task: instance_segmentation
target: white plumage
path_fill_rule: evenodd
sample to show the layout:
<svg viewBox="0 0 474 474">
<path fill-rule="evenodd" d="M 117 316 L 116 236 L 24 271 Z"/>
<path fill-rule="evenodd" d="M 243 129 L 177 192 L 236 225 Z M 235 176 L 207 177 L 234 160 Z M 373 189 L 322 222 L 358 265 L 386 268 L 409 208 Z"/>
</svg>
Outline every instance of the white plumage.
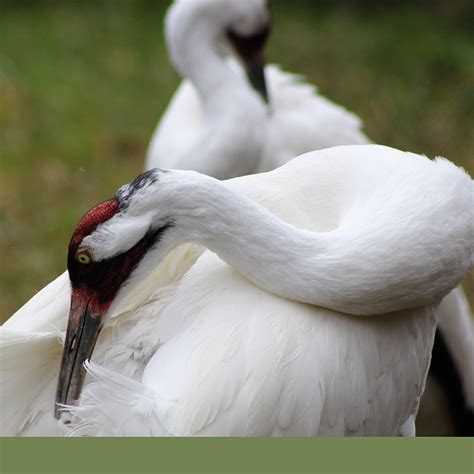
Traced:
<svg viewBox="0 0 474 474">
<path fill-rule="evenodd" d="M 177 90 L 155 132 L 148 151 L 146 169 L 157 167 L 191 169 L 224 179 L 256 172 L 268 171 L 280 166 L 299 154 L 336 145 L 369 143 L 368 139 L 362 131 L 362 123 L 358 117 L 320 95 L 315 87 L 303 81 L 301 77 L 281 70 L 278 66 L 271 65 L 264 67 L 270 103 L 267 107 L 249 85 L 241 65 L 231 57 L 224 59 L 219 48 L 222 32 L 229 23 L 229 18 L 238 18 L 244 14 L 232 11 L 233 6 L 225 0 L 208 3 L 176 2 L 166 19 L 167 41 L 173 63 L 185 79 Z M 455 360 L 469 407 L 474 411 L 474 386 L 469 381 L 474 379 L 473 357 L 474 349 L 474 330 L 470 322 L 471 314 L 462 290 L 458 288 L 449 298 L 449 303 L 444 304 L 438 312 L 439 328 Z M 267 19 L 264 0 L 245 2 L 245 16 L 252 29 L 258 29 Z M 225 9 L 228 16 L 225 21 L 213 11 Z M 210 28 L 219 33 L 212 36 L 206 34 Z M 209 89 L 207 84 L 219 84 Z"/>
<path fill-rule="evenodd" d="M 414 434 L 413 422 L 429 361 L 434 324 L 433 307 L 406 311 L 384 317 L 350 317 L 320 308 L 284 300 L 253 285 L 208 251 L 191 267 L 203 249 L 186 246 L 173 252 L 140 286 L 132 291 L 115 309 L 102 334 L 88 371 L 98 380 L 86 386 L 73 426 L 72 434 L 133 435 L 273 435 Z M 196 169 L 221 178 L 272 169 L 303 151 L 337 144 L 366 142 L 358 118 L 316 94 L 315 89 L 273 66 L 266 67 L 272 110 L 270 116 L 260 98 L 246 85 L 241 67 L 232 61 L 217 63 L 207 50 L 193 71 L 213 71 L 201 83 L 227 78 L 227 84 L 217 90 L 202 88 L 203 103 L 189 81 L 182 83 L 157 130 L 148 154 L 149 166 Z M 53 419 L 53 402 L 70 294 L 67 272 L 33 298 L 3 326 L 1 335 L 2 386 L 2 434 L 60 434 L 62 427 Z M 350 184 L 357 184 L 364 193 L 371 190 L 358 182 L 350 166 L 346 174 L 339 167 L 336 186 L 294 176 L 289 184 L 284 172 L 237 181 L 232 186 L 264 205 L 286 221 L 305 229 L 327 231 L 341 223 L 341 201 L 358 195 Z M 426 236 L 439 236 L 439 243 L 431 249 L 437 262 L 444 262 L 438 251 L 447 258 L 454 258 L 444 243 L 463 234 L 455 226 L 448 238 L 440 223 L 451 213 L 448 203 L 436 216 L 425 215 L 415 232 L 423 230 Z M 366 193 L 354 199 L 356 227 L 372 210 Z M 388 226 L 375 225 L 375 240 L 389 236 Z M 205 29 L 195 21 L 197 37 L 189 33 L 187 41 L 196 41 Z M 359 256 L 381 258 L 370 245 Z M 394 188 L 395 197 L 407 201 L 403 188 Z M 443 201 L 433 180 L 431 197 Z M 469 263 L 465 256 L 460 258 L 459 275 Z M 200 4 L 179 2 L 180 7 L 198 8 Z M 446 164 L 446 171 L 461 176 L 451 165 Z M 446 291 L 436 287 L 432 291 L 439 296 Z M 176 47 L 189 47 L 175 38 Z M 389 209 L 379 209 L 379 213 L 391 215 Z M 448 178 L 443 172 L 438 175 L 443 182 Z M 381 157 L 390 151 L 378 148 Z M 381 271 L 382 284 L 388 273 Z M 402 244 L 392 236 L 394 246 Z M 470 194 L 469 186 L 460 187 Z M 398 162 L 394 169 L 406 166 Z M 457 211 L 466 207 L 453 205 Z M 207 7 L 213 2 L 200 2 Z"/>
<path fill-rule="evenodd" d="M 183 279 L 175 296 L 152 329 L 162 345 L 145 367 L 141 383 L 94 365 L 90 370 L 97 381 L 86 386 L 81 405 L 75 413 L 76 434 L 98 435 L 263 436 L 398 435 L 411 414 L 416 412 L 431 349 L 434 318 L 431 309 L 411 310 L 389 318 L 369 317 L 363 320 L 326 310 L 281 299 L 252 285 L 208 251 Z"/>
<path fill-rule="evenodd" d="M 301 77 L 281 70 L 277 65 L 265 66 L 265 75 L 270 101 L 268 107 L 255 90 L 251 88 L 239 63 L 231 57 L 224 58 L 219 47 L 229 47 L 222 37 L 226 27 L 243 28 L 235 20 L 244 18 L 254 31 L 267 25 L 268 19 L 264 0 L 252 0 L 244 2 L 217 1 L 199 2 L 178 1 L 172 6 L 166 18 L 166 39 L 171 58 L 176 69 L 186 78 L 178 88 L 154 133 L 147 155 L 146 169 L 160 168 L 190 169 L 222 179 L 271 170 L 308 151 L 339 145 L 369 143 L 368 139 L 361 130 L 362 124 L 358 117 L 318 94 L 316 87 L 302 81 Z M 226 17 L 220 17 L 225 11 Z"/>
<path fill-rule="evenodd" d="M 130 293 L 120 292 L 95 352 L 90 372 L 99 379 L 87 385 L 71 426 L 75 434 L 272 435 L 392 435 L 411 432 L 429 363 L 435 320 L 432 307 L 410 309 L 384 316 L 355 317 L 283 299 L 257 287 L 208 251 L 191 267 L 203 248 L 182 245 L 136 288 L 132 289 L 153 265 L 159 248 L 149 254 L 130 279 Z M 440 203 L 450 209 L 451 229 L 458 229 L 455 239 L 466 242 L 464 261 L 472 258 L 471 209 L 473 182 L 460 170 L 445 160 L 434 161 L 379 146 L 339 147 L 303 156 L 270 173 L 239 178 L 225 183 L 231 192 L 245 193 L 287 222 L 314 232 L 351 223 L 354 230 L 371 202 L 384 206 L 379 194 L 393 192 L 382 178 L 377 187 L 349 185 L 346 172 L 359 184 L 361 175 L 390 177 L 399 182 L 399 207 L 387 207 L 387 213 L 374 213 L 374 219 L 406 223 L 402 229 L 419 224 L 419 236 L 431 256 L 437 242 L 452 242 L 445 232 L 452 232 L 440 219 Z M 17 377 L 29 367 L 58 367 L 61 345 L 56 327 L 64 327 L 69 293 L 66 274 L 40 293 L 2 327 L 2 338 L 29 338 L 28 351 L 40 350 L 33 360 L 23 348 L 14 365 L 18 391 L 25 382 L 30 389 L 27 397 L 41 401 L 33 406 L 6 393 L 9 409 L 2 429 L 10 434 L 38 432 L 51 426 L 56 370 L 42 372 L 38 386 Z M 175 215 L 170 203 L 194 202 L 199 209 L 200 192 L 181 199 L 183 193 L 171 193 L 171 184 L 182 176 L 198 177 L 192 172 L 167 172 L 153 184 L 142 187 L 126 213 L 116 218 L 125 222 L 145 200 L 145 209 L 159 196 L 170 196 L 165 209 Z M 400 258 L 412 249 L 400 238 L 393 240 L 382 231 L 390 227 L 382 224 L 376 245 L 389 246 L 374 265 L 384 274 L 388 251 Z M 415 192 L 433 202 L 431 215 L 418 216 L 416 206 L 407 206 L 413 188 L 410 179 L 424 176 Z M 459 245 L 443 245 L 444 255 L 435 257 L 448 269 L 457 267 L 460 280 L 465 272 L 458 267 Z M 22 334 L 36 308 L 43 308 L 52 303 L 51 317 L 39 320 L 35 334 Z M 343 186 L 331 186 L 337 199 L 329 199 L 324 191 L 316 192 L 331 175 Z M 2 349 L 2 356 L 10 360 L 16 347 L 14 342 Z M 155 203 L 152 221 L 159 220 L 163 208 Z M 2 362 L 2 380 L 13 379 Z M 205 208 L 198 219 L 206 223 Z M 340 212 L 352 201 L 350 212 Z M 417 261 L 428 270 L 430 262 Z M 354 240 L 352 250 L 357 255 L 358 247 Z M 257 221 L 243 223 L 251 228 Z M 281 254 L 292 250 L 282 247 Z M 363 272 L 354 279 L 364 279 Z"/>
</svg>

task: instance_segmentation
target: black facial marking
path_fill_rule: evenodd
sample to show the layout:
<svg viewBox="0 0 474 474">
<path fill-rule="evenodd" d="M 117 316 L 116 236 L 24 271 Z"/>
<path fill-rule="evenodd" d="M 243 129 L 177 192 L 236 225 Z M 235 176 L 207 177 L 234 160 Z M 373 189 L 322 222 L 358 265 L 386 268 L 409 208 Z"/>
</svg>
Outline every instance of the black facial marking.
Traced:
<svg viewBox="0 0 474 474">
<path fill-rule="evenodd" d="M 244 60 L 249 60 L 261 51 L 270 33 L 271 28 L 270 23 L 257 33 L 252 35 L 242 35 L 229 28 L 227 31 L 227 35 L 239 56 Z"/>
<path fill-rule="evenodd" d="M 113 301 L 116 294 L 120 288 L 140 262 L 149 249 L 158 243 L 166 230 L 174 226 L 174 222 L 170 221 L 164 225 L 156 229 L 150 229 L 141 240 L 126 252 L 98 262 L 92 262 L 85 265 L 76 261 L 75 254 L 78 246 L 70 245 L 68 256 L 68 270 L 72 287 L 75 288 L 82 288 L 96 294 L 98 302 L 102 304 Z"/>
<path fill-rule="evenodd" d="M 122 210 L 127 208 L 130 197 L 134 195 L 137 191 L 143 188 L 156 182 L 159 178 L 159 174 L 167 171 L 155 168 L 147 171 L 137 176 L 134 180 L 127 184 L 123 186 L 117 191 L 116 195 L 119 205 Z"/>
</svg>

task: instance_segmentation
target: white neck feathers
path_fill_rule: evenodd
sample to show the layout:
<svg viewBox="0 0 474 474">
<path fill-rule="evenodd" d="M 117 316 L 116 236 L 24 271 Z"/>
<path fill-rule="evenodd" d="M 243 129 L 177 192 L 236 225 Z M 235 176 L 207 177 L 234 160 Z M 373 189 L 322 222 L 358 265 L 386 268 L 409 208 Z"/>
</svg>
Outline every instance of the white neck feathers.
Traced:
<svg viewBox="0 0 474 474">
<path fill-rule="evenodd" d="M 155 153 L 163 155 L 154 165 L 183 169 L 192 169 L 222 179 L 253 173 L 257 166 L 261 155 L 266 134 L 267 109 L 262 100 L 249 84 L 235 63 L 233 68 L 219 51 L 228 19 L 224 16 L 225 8 L 220 2 L 198 1 L 200 2 L 178 2 L 171 7 L 166 20 L 166 40 L 173 63 L 182 76 L 189 79 L 197 90 L 203 113 L 203 120 L 199 120 L 199 131 L 196 139 L 192 143 L 176 144 L 169 150 L 162 151 L 158 142 Z"/>
<path fill-rule="evenodd" d="M 160 228 L 171 222 L 159 243 L 148 252 L 138 268 L 155 266 L 177 245 L 185 242 L 203 244 L 255 284 L 282 297 L 352 314 L 379 314 L 409 308 L 436 304 L 461 281 L 473 265 L 474 245 L 474 186 L 469 176 L 450 162 L 440 159 L 432 161 L 424 157 L 376 145 L 338 147 L 306 154 L 269 173 L 244 177 L 224 182 L 190 171 L 170 170 L 161 172 L 156 169 L 154 179 L 134 193 L 126 210 L 102 225 L 90 237 L 92 255 L 94 242 L 108 241 L 104 248 L 111 256 L 117 253 L 114 243 L 106 238 L 120 220 L 132 223 L 137 216 L 148 217 L 150 228 Z"/>
<path fill-rule="evenodd" d="M 403 200 L 394 202 L 394 207 L 385 206 L 376 194 L 379 212 L 370 210 L 372 190 L 364 187 L 365 202 L 359 202 L 362 211 L 352 210 L 341 212 L 341 206 L 351 207 L 345 201 L 359 201 L 363 196 L 348 194 L 332 212 L 344 215 L 335 229 L 327 232 L 313 232 L 292 226 L 246 196 L 233 190 L 225 183 L 193 172 L 171 171 L 166 174 L 165 181 L 175 188 L 166 201 L 160 192 L 159 200 L 176 218 L 177 239 L 183 242 L 193 242 L 203 244 L 258 286 L 286 298 L 352 314 L 379 314 L 407 308 L 436 304 L 458 283 L 468 269 L 472 245 L 466 239 L 468 225 L 462 222 L 448 231 L 434 236 L 427 222 L 441 211 L 436 209 L 431 217 L 425 207 L 421 207 L 419 216 L 406 212 L 406 204 Z M 454 251 L 445 251 L 446 256 L 443 260 L 434 258 L 432 252 L 450 238 Z M 420 226 L 412 226 L 414 220 L 419 219 Z"/>
<path fill-rule="evenodd" d="M 219 11 L 208 2 L 200 4 L 187 2 L 183 3 L 178 2 L 171 7 L 166 18 L 166 25 L 165 36 L 169 52 L 174 65 L 178 72 L 184 77 L 190 79 L 198 91 L 205 105 L 211 101 L 216 92 L 224 86 L 236 86 L 241 82 L 234 72 L 228 67 L 223 58 L 218 52 L 218 42 L 222 34 L 221 27 L 222 19 L 220 18 Z"/>
</svg>

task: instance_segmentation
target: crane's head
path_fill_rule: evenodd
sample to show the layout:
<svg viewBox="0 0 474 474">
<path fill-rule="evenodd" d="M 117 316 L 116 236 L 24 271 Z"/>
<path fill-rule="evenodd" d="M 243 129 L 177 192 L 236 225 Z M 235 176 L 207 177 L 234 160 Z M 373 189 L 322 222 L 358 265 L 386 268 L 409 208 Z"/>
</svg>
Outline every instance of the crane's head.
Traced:
<svg viewBox="0 0 474 474">
<path fill-rule="evenodd" d="M 61 406 L 71 404 L 79 397 L 85 374 L 83 363 L 90 358 L 96 341 L 111 306 L 127 293 L 131 286 L 138 283 L 145 273 L 144 256 L 160 242 L 168 231 L 173 228 L 173 222 L 165 215 L 151 215 L 152 204 L 147 199 L 160 174 L 166 173 L 162 170 L 151 170 L 141 175 L 130 183 L 121 187 L 114 198 L 101 203 L 86 213 L 78 223 L 70 241 L 67 262 L 71 286 L 71 306 L 57 390 L 55 416 L 59 418 Z M 170 248 L 163 248 L 163 252 L 167 253 Z"/>
<path fill-rule="evenodd" d="M 264 71 L 265 62 L 264 57 L 264 47 L 270 32 L 271 26 L 271 20 L 269 12 L 264 1 L 260 0 L 254 0 L 246 2 L 232 2 L 235 11 L 232 19 L 227 26 L 227 36 L 231 44 L 243 63 L 249 81 L 266 102 L 268 102 L 268 93 Z"/>
<path fill-rule="evenodd" d="M 247 0 L 243 1 L 233 0 L 176 0 L 168 11 L 165 22 L 165 35 L 169 52 L 178 70 L 182 62 L 198 60 L 202 50 L 197 46 L 205 42 L 218 45 L 223 44 L 237 55 L 242 62 L 250 82 L 264 100 L 268 102 L 268 96 L 264 73 L 264 65 L 263 48 L 270 31 L 271 19 L 265 0 Z"/>
</svg>

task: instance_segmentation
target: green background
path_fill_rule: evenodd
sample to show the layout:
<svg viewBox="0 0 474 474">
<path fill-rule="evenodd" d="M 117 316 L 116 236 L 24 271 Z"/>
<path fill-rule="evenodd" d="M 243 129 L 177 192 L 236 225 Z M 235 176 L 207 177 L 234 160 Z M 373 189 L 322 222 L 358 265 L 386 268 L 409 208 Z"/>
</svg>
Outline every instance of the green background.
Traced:
<svg viewBox="0 0 474 474">
<path fill-rule="evenodd" d="M 78 219 L 87 209 L 112 195 L 118 187 L 142 171 L 144 153 L 155 126 L 180 80 L 168 61 L 162 35 L 162 18 L 168 2 L 119 0 L 99 1 L 0 1 L 0 252 L 2 259 L 0 278 L 0 322 L 9 316 L 48 282 L 64 270 L 67 244 Z M 311 83 L 317 84 L 322 94 L 354 111 L 364 120 L 368 135 L 377 142 L 433 156 L 443 155 L 474 173 L 474 30 L 468 22 L 474 3 L 464 0 L 412 2 L 400 2 L 280 0 L 271 2 L 274 24 L 267 55 L 269 61 L 281 64 L 287 70 L 304 74 Z M 472 305 L 474 301 L 474 279 L 471 274 L 465 285 Z"/>
</svg>

